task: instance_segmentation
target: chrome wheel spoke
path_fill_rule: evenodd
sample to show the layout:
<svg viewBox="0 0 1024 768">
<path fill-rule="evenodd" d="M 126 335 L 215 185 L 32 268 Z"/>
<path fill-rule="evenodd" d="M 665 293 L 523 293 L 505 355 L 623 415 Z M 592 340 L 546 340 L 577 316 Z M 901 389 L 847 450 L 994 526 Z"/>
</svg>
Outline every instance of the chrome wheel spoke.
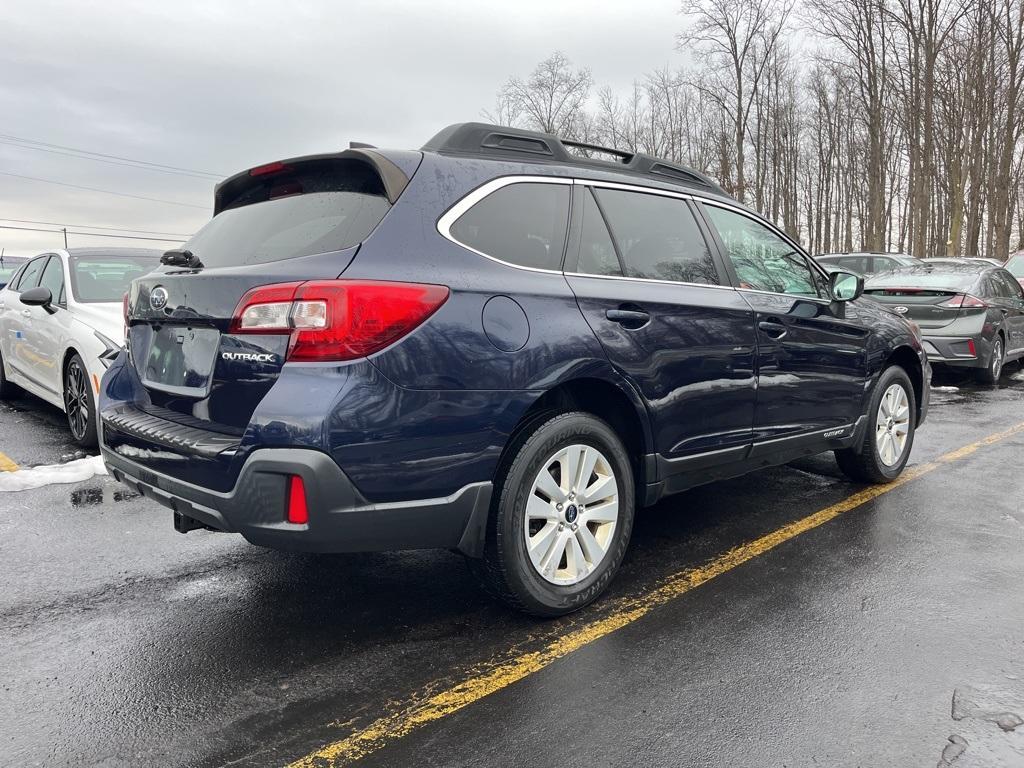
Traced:
<svg viewBox="0 0 1024 768">
<path fill-rule="evenodd" d="M 891 384 L 880 399 L 876 418 L 875 441 L 877 453 L 883 464 L 890 466 L 896 465 L 903 456 L 910 432 L 910 403 L 907 391 L 899 384 Z"/>
<path fill-rule="evenodd" d="M 544 463 L 535 478 L 523 512 L 525 547 L 534 569 L 544 580 L 557 585 L 574 585 L 586 579 L 600 564 L 608 553 L 618 522 L 618 484 L 612 466 L 604 454 L 593 446 L 574 444 L 559 450 Z"/>
</svg>

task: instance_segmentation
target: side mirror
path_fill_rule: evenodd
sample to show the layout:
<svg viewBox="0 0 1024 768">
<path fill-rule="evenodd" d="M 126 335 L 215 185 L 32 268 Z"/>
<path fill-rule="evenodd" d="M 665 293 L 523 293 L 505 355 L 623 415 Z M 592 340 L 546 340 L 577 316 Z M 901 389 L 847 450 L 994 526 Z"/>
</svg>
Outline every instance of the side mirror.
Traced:
<svg viewBox="0 0 1024 768">
<path fill-rule="evenodd" d="M 834 301 L 843 302 L 854 300 L 862 295 L 864 288 L 864 278 L 854 273 L 840 270 L 831 273 L 829 277 L 829 290 Z"/>
<path fill-rule="evenodd" d="M 51 315 L 57 311 L 52 307 L 53 296 L 49 288 L 41 286 L 24 291 L 19 297 L 22 303 L 28 306 L 40 306 Z"/>
</svg>

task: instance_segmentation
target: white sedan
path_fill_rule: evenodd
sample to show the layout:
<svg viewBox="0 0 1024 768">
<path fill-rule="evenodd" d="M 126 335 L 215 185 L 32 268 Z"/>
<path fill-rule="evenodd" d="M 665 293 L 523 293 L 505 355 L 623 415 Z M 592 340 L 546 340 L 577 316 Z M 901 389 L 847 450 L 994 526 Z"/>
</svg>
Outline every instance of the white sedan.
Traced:
<svg viewBox="0 0 1024 768">
<path fill-rule="evenodd" d="M 96 397 L 103 372 L 125 343 L 122 300 L 132 280 L 155 269 L 162 251 L 124 248 L 85 248 L 53 251 L 29 260 L 0 291 L 0 398 L 12 397 L 20 387 L 64 410 L 75 442 L 84 448 L 96 445 Z"/>
</svg>

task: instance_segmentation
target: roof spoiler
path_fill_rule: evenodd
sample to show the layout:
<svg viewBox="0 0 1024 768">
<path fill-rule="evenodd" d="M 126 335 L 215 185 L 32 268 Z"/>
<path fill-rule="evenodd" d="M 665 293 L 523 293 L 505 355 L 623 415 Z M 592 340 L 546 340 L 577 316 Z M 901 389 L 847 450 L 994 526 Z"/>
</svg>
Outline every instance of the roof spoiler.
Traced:
<svg viewBox="0 0 1024 768">
<path fill-rule="evenodd" d="M 290 158 L 273 164 L 283 166 L 325 160 L 349 159 L 363 162 L 372 167 L 381 179 L 388 201 L 393 205 L 411 180 L 401 168 L 382 154 L 370 148 L 357 147 L 339 152 Z M 224 210 L 226 200 L 232 200 L 237 190 L 251 179 L 251 169 L 246 169 L 217 184 L 215 188 L 214 212 L 215 216 Z"/>
</svg>

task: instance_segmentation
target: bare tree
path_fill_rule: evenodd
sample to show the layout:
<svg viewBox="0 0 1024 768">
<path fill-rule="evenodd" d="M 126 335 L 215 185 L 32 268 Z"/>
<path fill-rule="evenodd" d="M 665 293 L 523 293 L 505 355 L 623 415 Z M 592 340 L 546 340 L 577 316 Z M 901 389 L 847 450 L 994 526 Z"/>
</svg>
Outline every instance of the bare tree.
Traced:
<svg viewBox="0 0 1024 768">
<path fill-rule="evenodd" d="M 678 36 L 677 47 L 692 51 L 708 68 L 704 77 L 694 80 L 695 85 L 709 98 L 718 103 L 729 119 L 732 128 L 736 177 L 731 190 L 741 202 L 746 196 L 745 148 L 750 111 L 763 74 L 791 12 L 792 4 L 778 0 L 683 0 L 682 12 L 693 19 L 691 26 Z"/>
<path fill-rule="evenodd" d="M 592 86 L 592 78 L 589 68 L 574 70 L 568 58 L 562 52 L 556 52 L 539 64 L 525 81 L 517 77 L 510 78 L 498 93 L 496 111 L 503 121 L 513 125 L 522 122 L 534 129 L 567 137 L 576 138 L 580 131 L 584 108 Z"/>
</svg>

